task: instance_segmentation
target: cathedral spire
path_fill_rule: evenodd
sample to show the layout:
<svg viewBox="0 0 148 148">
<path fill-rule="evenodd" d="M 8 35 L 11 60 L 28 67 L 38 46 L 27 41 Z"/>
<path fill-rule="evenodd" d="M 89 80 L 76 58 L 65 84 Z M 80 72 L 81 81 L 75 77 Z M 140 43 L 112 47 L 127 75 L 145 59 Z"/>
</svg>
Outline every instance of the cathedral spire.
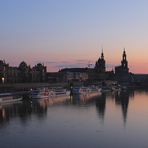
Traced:
<svg viewBox="0 0 148 148">
<path fill-rule="evenodd" d="M 102 47 L 101 59 L 104 59 L 104 56 L 103 49 Z"/>
<path fill-rule="evenodd" d="M 123 51 L 122 59 L 121 63 L 122 67 L 128 69 L 128 60 L 127 62 L 125 47 Z"/>
<path fill-rule="evenodd" d="M 126 52 L 124 47 L 122 58 L 123 56 L 123 61 L 126 61 Z"/>
<path fill-rule="evenodd" d="M 105 61 L 104 56 L 103 49 L 102 47 L 101 58 L 100 56 L 96 63 L 95 68 L 97 72 L 103 72 L 104 74 L 105 70 L 106 67 L 105 66 Z"/>
</svg>

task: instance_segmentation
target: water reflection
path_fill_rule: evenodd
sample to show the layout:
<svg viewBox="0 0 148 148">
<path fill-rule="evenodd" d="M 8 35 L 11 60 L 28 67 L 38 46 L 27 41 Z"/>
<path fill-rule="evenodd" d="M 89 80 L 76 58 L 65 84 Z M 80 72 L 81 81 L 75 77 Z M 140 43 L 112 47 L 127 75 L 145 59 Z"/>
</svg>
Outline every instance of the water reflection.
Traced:
<svg viewBox="0 0 148 148">
<path fill-rule="evenodd" d="M 106 102 L 106 94 L 102 94 L 102 95 L 97 97 L 96 100 L 96 108 L 99 115 L 99 118 L 104 119 L 105 112 Z"/>
<path fill-rule="evenodd" d="M 126 123 L 127 117 L 128 108 L 129 100 L 129 92 L 127 91 L 125 92 L 120 92 L 120 93 L 115 95 L 115 101 L 116 105 L 121 105 L 122 110 L 123 118 L 124 123 Z"/>
<path fill-rule="evenodd" d="M 22 123 L 24 123 L 28 121 L 28 119 L 30 119 L 31 114 L 35 114 L 38 118 L 42 118 L 46 115 L 47 111 L 47 106 L 45 107 L 41 106 L 38 102 L 24 101 L 23 102 L 15 104 L 10 104 L 5 106 L 1 106 L 0 111 L 0 123 L 2 124 L 8 122 L 12 118 L 19 117 L 20 121 L 22 121 Z"/>
<path fill-rule="evenodd" d="M 115 94 L 115 102 L 118 107 L 120 105 L 121 106 L 123 118 L 124 124 L 126 124 L 128 111 L 129 99 L 133 98 L 134 96 L 134 91 L 122 91 L 120 92 Z"/>
<path fill-rule="evenodd" d="M 85 106 L 86 110 L 90 105 L 93 106 L 95 104 L 99 119 L 104 120 L 105 117 L 106 105 L 109 99 L 116 103 L 114 104 L 117 106 L 121 106 L 121 107 L 123 122 L 126 124 L 128 116 L 128 108 L 130 99 L 134 98 L 135 93 L 133 92 L 135 91 L 122 91 L 120 92 L 103 94 L 95 97 L 91 97 L 83 95 L 75 96 L 71 97 L 70 99 L 66 98 L 54 99 L 41 99 L 30 101 L 32 100 L 22 101 L 21 103 L 13 104 L 8 105 L 0 106 L 0 124 L 3 125 L 7 123 L 9 123 L 10 119 L 17 117 L 19 117 L 20 121 L 24 124 L 29 120 L 30 120 L 32 115 L 36 116 L 38 119 L 43 120 L 46 118 L 47 118 L 48 108 L 51 106 L 59 104 L 66 104 L 66 106 L 65 107 L 70 105 L 77 106 Z M 144 92 L 139 91 L 138 93 L 136 90 L 136 93 L 141 94 L 139 93 L 144 93 Z M 146 91 L 145 94 L 147 95 L 148 95 L 148 94 Z"/>
<path fill-rule="evenodd" d="M 53 147 L 84 147 L 88 148 L 93 147 L 93 148 L 102 147 L 148 147 L 147 136 L 148 138 L 148 120 L 147 116 L 148 112 L 148 92 L 144 91 L 124 91 L 126 92 L 111 93 L 103 94 L 99 96 L 91 98 L 85 96 L 73 97 L 67 100 L 63 98 L 59 100 L 49 99 L 43 99 L 31 101 L 24 101 L 20 103 L 8 105 L 0 106 L 0 147 L 6 147 L 4 148 L 15 147 Z"/>
<path fill-rule="evenodd" d="M 95 101 L 96 97 L 91 97 L 87 95 L 75 95 L 70 98 L 70 103 L 74 105 L 84 105 L 93 103 Z"/>
<path fill-rule="evenodd" d="M 19 111 L 18 113 L 18 106 L 15 104 L 13 105 L 0 106 L 0 123 L 5 124 L 6 122 L 10 122 L 8 121 L 13 117 L 19 116 L 18 115 Z"/>
<path fill-rule="evenodd" d="M 59 98 L 55 99 L 41 99 L 31 100 L 27 99 L 21 102 L 12 104 L 1 105 L 0 108 L 0 123 L 1 125 L 7 123 L 5 122 L 9 123 L 9 120 L 16 117 L 19 117 L 20 121 L 24 124 L 30 119 L 32 115 L 36 116 L 38 119 L 42 119 L 46 118 L 48 107 L 51 106 L 67 102 L 67 98 Z"/>
</svg>

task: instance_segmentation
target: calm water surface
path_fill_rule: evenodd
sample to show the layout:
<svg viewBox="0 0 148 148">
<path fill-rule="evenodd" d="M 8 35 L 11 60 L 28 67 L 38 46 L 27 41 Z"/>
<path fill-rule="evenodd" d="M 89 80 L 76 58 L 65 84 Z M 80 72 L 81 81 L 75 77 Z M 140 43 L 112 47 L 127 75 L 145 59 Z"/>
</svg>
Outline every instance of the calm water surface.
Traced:
<svg viewBox="0 0 148 148">
<path fill-rule="evenodd" d="M 113 148 L 132 148 L 130 147 L 139 148 L 148 148 L 148 91 L 132 91 L 130 92 L 124 92 L 118 93 L 105 94 L 96 98 L 91 99 L 85 98 L 75 98 L 68 101 L 61 101 L 53 102 L 50 100 L 41 100 L 32 102 L 28 101 L 20 103 L 2 106 L 0 106 L 0 148 L 14 148 L 18 147 L 25 148 L 50 148 L 85 148 Z"/>
</svg>

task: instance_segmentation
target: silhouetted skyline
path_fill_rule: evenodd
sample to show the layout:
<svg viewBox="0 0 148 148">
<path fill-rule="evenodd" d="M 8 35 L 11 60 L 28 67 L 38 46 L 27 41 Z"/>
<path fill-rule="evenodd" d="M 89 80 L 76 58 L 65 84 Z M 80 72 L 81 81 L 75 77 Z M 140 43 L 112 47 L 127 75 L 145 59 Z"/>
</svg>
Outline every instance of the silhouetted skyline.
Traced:
<svg viewBox="0 0 148 148">
<path fill-rule="evenodd" d="M 148 52 L 147 34 L 148 24 L 147 17 L 148 11 L 147 7 L 148 1 L 144 0 L 126 0 L 122 1 L 112 0 L 108 1 L 94 0 L 91 1 L 87 0 L 74 1 L 64 0 L 60 1 L 54 0 L 41 1 L 37 0 L 27 0 L 24 1 L 16 0 L 11 1 L 1 1 L 0 6 L 0 16 L 1 20 L 0 27 L 0 50 L 1 54 L 0 59 L 4 59 L 13 66 L 17 65 L 22 61 L 27 61 L 29 65 L 34 65 L 39 62 L 43 63 L 48 67 L 48 71 L 57 71 L 62 67 L 85 67 L 90 63 L 94 65 L 99 56 L 103 46 L 106 62 L 109 67 L 110 68 L 120 63 L 121 55 L 123 48 L 126 48 L 128 56 L 130 70 L 135 73 L 148 73 L 148 62 L 147 58 Z"/>
</svg>

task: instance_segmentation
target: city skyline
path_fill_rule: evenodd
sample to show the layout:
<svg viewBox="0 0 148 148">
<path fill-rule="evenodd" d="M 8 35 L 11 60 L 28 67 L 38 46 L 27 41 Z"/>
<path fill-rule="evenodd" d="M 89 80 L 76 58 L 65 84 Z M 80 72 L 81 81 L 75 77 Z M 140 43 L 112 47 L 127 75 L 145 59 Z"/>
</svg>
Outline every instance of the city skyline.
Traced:
<svg viewBox="0 0 148 148">
<path fill-rule="evenodd" d="M 0 29 L 0 50 L 1 54 L 0 59 L 4 59 L 13 66 L 18 66 L 21 61 L 27 62 L 27 64 L 34 65 L 39 62 L 44 63 L 48 68 L 48 72 L 57 71 L 61 68 L 74 67 L 87 67 L 89 63 L 94 64 L 100 56 L 102 48 L 103 46 L 106 63 L 110 70 L 121 63 L 122 53 L 124 47 L 126 49 L 130 72 L 137 73 L 148 73 L 148 62 L 147 58 L 148 52 L 148 44 L 146 39 L 148 38 L 148 24 L 147 17 L 148 13 L 147 6 L 148 2 L 145 0 L 139 1 L 141 0 L 121 1 L 113 0 L 107 1 L 95 0 L 91 1 L 87 0 L 74 1 L 62 0 L 63 1 L 54 0 L 42 1 L 36 0 L 28 1 L 30 0 L 22 1 L 17 0 L 9 1 L 10 0 L 1 2 L 0 9 L 0 16 L 1 20 Z"/>
</svg>

